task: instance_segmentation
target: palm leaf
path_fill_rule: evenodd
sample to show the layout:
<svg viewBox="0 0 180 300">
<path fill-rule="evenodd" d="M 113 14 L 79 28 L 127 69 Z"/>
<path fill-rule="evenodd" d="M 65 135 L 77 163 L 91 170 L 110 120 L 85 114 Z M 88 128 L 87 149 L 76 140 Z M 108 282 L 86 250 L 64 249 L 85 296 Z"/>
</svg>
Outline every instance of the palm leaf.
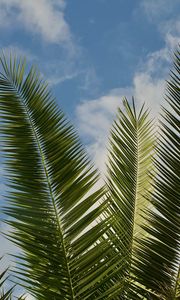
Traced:
<svg viewBox="0 0 180 300">
<path fill-rule="evenodd" d="M 102 201 L 105 189 L 100 189 L 95 192 L 90 191 L 98 179 L 98 175 L 90 163 L 75 131 L 55 104 L 54 100 L 47 87 L 33 67 L 25 77 L 25 62 L 10 58 L 9 62 L 2 56 L 1 61 L 0 88 L 0 102 L 2 126 L 2 132 L 4 144 L 3 152 L 6 159 L 7 178 L 11 191 L 8 196 L 8 204 L 4 210 L 9 217 L 8 222 L 14 229 L 8 237 L 24 251 L 18 256 L 19 268 L 15 270 L 17 277 L 24 280 L 23 285 L 38 299 L 95 299 L 115 283 L 106 279 L 113 275 L 112 266 L 115 261 L 112 248 L 108 240 L 104 235 L 109 225 L 107 217 L 101 218 L 109 199 Z M 95 222 L 94 226 L 89 226 Z"/>
<path fill-rule="evenodd" d="M 2 271 L 1 270 L 0 277 L 0 300 L 12 300 L 13 294 L 15 287 L 16 286 L 11 284 L 11 287 L 8 287 L 12 282 L 9 279 L 10 275 L 9 272 L 9 268 L 7 268 Z M 18 300 L 24 300 L 26 299 L 22 296 L 18 297 L 15 298 Z M 2 259 L 2 257 L 0 257 L 0 262 Z"/>
<path fill-rule="evenodd" d="M 14 287 L 13 287 L 6 289 L 5 288 L 5 284 L 7 283 L 9 276 L 7 275 L 8 269 L 8 268 L 6 269 L 0 273 L 0 300 L 9 300 L 13 299 L 11 298 Z M 2 259 L 1 257 L 0 260 Z"/>
<path fill-rule="evenodd" d="M 154 190 L 151 196 L 152 199 L 153 209 L 149 209 L 146 214 L 146 221 L 148 222 L 144 228 L 149 235 L 148 239 L 144 238 L 139 241 L 139 245 L 137 253 L 137 257 L 136 274 L 139 282 L 154 293 L 158 299 L 179 299 L 179 274 L 180 256 L 179 252 L 180 246 L 180 187 L 179 183 L 180 171 L 179 131 L 180 99 L 180 53 L 178 49 L 175 58 L 174 69 L 171 73 L 171 78 L 167 85 L 167 92 L 166 99 L 168 103 L 168 108 L 163 108 L 163 114 L 160 129 L 160 139 L 157 148 L 157 157 L 154 162 L 155 166 L 157 170 L 157 174 L 154 185 Z M 146 299 L 157 299 L 149 295 Z"/>
<path fill-rule="evenodd" d="M 122 280 L 126 282 L 131 274 L 131 266 L 133 262 L 133 254 L 135 246 L 135 240 L 142 232 L 139 225 L 141 224 L 142 218 L 142 211 L 149 201 L 146 199 L 147 193 L 151 187 L 149 173 L 152 167 L 152 161 L 151 157 L 154 146 L 154 139 L 153 124 L 148 112 L 143 106 L 140 110 L 139 114 L 137 114 L 133 99 L 133 106 L 131 109 L 130 105 L 126 99 L 123 100 L 124 110 L 118 109 L 118 114 L 111 133 L 109 155 L 108 175 L 107 184 L 110 192 L 112 213 L 115 219 L 114 225 L 110 234 L 114 233 L 117 238 L 114 242 L 116 247 L 119 251 L 124 262 L 119 274 Z M 127 295 L 127 286 L 125 294 Z"/>
</svg>

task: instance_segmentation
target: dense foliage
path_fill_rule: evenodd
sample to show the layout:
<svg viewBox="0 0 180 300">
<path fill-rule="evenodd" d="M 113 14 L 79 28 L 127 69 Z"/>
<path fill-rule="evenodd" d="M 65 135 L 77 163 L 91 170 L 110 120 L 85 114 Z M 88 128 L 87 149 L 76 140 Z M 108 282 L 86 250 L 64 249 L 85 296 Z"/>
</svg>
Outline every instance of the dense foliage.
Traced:
<svg viewBox="0 0 180 300">
<path fill-rule="evenodd" d="M 34 67 L 27 73 L 25 61 L 1 57 L 0 84 L 0 101 L 1 135 L 3 143 L 3 154 L 5 158 L 7 184 L 10 189 L 3 212 L 8 216 L 3 220 L 13 228 L 7 237 L 22 249 L 16 257 L 18 264 L 14 272 L 15 278 L 38 300 L 62 299 L 66 300 L 121 299 L 151 299 L 174 300 L 180 299 L 180 190 L 179 179 L 180 168 L 179 155 L 180 72 L 180 53 L 177 49 L 174 60 L 174 66 L 167 84 L 165 101 L 158 131 L 144 105 L 137 111 L 134 100 L 130 103 L 124 99 L 122 108 L 118 112 L 110 133 L 108 153 L 107 177 L 103 187 L 98 188 L 99 173 L 90 162 L 75 130 L 57 106 L 45 83 L 41 79 Z M 12 289 L 0 294 L 1 300 L 11 299 Z M 0 287 L 3 283 L 4 272 L 2 273 Z"/>
</svg>

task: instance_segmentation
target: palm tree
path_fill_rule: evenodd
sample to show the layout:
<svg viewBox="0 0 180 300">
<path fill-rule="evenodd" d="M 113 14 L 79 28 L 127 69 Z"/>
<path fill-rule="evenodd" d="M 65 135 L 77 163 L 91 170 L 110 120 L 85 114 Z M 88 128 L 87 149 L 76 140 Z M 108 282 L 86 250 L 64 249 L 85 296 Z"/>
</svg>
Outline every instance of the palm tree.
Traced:
<svg viewBox="0 0 180 300">
<path fill-rule="evenodd" d="M 174 62 L 174 68 L 167 86 L 166 102 L 170 108 L 163 108 L 163 115 L 161 119 L 159 133 L 156 139 L 155 128 L 148 111 L 142 106 L 138 113 L 133 100 L 133 106 L 125 98 L 123 108 L 119 109 L 110 134 L 108 171 L 106 181 L 102 188 L 94 188 L 99 178 L 99 173 L 90 162 L 75 130 L 58 107 L 47 87 L 33 66 L 26 76 L 25 61 L 9 58 L 1 57 L 0 90 L 1 129 L 6 167 L 6 177 L 10 190 L 4 211 L 7 216 L 5 222 L 12 226 L 13 230 L 7 237 L 22 249 L 17 256 L 18 266 L 13 274 L 37 300 L 62 299 L 80 300 L 107 299 L 158 299 L 171 300 L 180 299 L 180 277 L 179 273 L 180 257 L 180 240 L 179 159 L 179 130 L 180 92 L 180 53 L 177 49 Z"/>
</svg>

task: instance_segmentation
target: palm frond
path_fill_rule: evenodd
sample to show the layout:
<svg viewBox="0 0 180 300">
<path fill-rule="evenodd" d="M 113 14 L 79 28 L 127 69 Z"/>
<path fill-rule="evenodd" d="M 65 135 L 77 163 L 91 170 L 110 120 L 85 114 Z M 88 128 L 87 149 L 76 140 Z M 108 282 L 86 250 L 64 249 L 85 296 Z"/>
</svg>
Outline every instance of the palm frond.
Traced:
<svg viewBox="0 0 180 300">
<path fill-rule="evenodd" d="M 124 110 L 118 109 L 118 115 L 111 132 L 109 156 L 108 174 L 107 183 L 110 193 L 112 214 L 115 219 L 114 225 L 111 230 L 110 235 L 114 233 L 117 238 L 114 242 L 116 247 L 120 253 L 124 263 L 119 274 L 126 282 L 131 273 L 131 266 L 133 262 L 133 255 L 135 244 L 135 240 L 142 232 L 140 226 L 142 219 L 143 210 L 148 203 L 147 194 L 151 187 L 149 173 L 152 166 L 152 158 L 151 158 L 154 146 L 154 138 L 153 123 L 149 116 L 149 112 L 142 107 L 140 110 L 139 114 L 137 114 L 134 102 L 132 109 L 126 98 L 123 102 L 124 106 Z"/>
<path fill-rule="evenodd" d="M 103 237 L 109 225 L 108 218 L 100 218 L 108 202 L 108 197 L 103 202 L 104 188 L 91 193 L 91 189 L 98 179 L 97 173 L 90 163 L 74 129 L 56 105 L 52 96 L 34 68 L 33 67 L 25 77 L 25 61 L 13 59 L 7 60 L 3 56 L 1 60 L 0 87 L 0 103 L 2 126 L 2 132 L 4 144 L 3 150 L 6 161 L 7 178 L 11 191 L 8 196 L 8 204 L 3 211 L 10 217 L 7 221 L 14 229 L 8 237 L 22 249 L 23 253 L 18 256 L 19 266 L 15 275 L 24 280 L 24 284 L 37 299 L 96 299 L 106 288 L 110 288 L 114 284 L 113 281 L 106 282 L 109 275 L 112 279 L 112 264 L 114 263 L 111 246 L 108 240 Z M 93 222 L 97 224 L 90 228 Z"/>
<path fill-rule="evenodd" d="M 0 300 L 9 300 L 13 299 L 11 298 L 13 290 L 14 290 L 14 286 L 8 288 L 7 286 L 5 288 L 5 284 L 6 286 L 8 282 L 9 277 L 8 270 L 8 268 L 7 268 L 2 271 L 1 270 L 0 277 Z M 2 259 L 2 258 L 1 256 L 0 259 L 0 263 Z"/>
<path fill-rule="evenodd" d="M 179 128 L 180 122 L 179 118 L 180 114 L 180 52 L 178 50 L 175 56 L 174 69 L 171 73 L 171 78 L 167 85 L 167 92 L 166 99 L 168 103 L 168 108 L 163 108 L 163 114 L 160 129 L 160 139 L 157 148 L 157 156 L 154 162 L 157 172 L 154 185 L 154 190 L 151 196 L 152 200 L 153 208 L 148 210 L 146 216 L 147 225 L 143 229 L 149 234 L 148 238 L 144 238 L 139 241 L 139 245 L 137 255 L 136 273 L 139 283 L 143 285 L 157 295 L 159 299 L 178 299 L 179 279 L 180 249 L 180 187 L 179 183 L 180 173 L 180 143 Z M 156 299 L 152 297 L 148 299 Z"/>
</svg>

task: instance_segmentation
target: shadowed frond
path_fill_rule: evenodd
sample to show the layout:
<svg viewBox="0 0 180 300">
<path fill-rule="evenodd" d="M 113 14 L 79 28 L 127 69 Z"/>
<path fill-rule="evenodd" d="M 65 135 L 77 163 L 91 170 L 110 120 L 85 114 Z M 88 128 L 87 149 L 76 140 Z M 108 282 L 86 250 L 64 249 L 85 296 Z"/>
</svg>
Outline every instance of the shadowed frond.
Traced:
<svg viewBox="0 0 180 300">
<path fill-rule="evenodd" d="M 102 188 L 94 192 L 90 191 L 98 179 L 98 175 L 90 163 L 73 127 L 69 123 L 56 105 L 45 83 L 41 81 L 39 76 L 33 67 L 25 77 L 25 62 L 11 59 L 9 62 L 2 56 L 1 61 L 0 86 L 0 103 L 2 126 L 2 132 L 4 144 L 3 150 L 6 161 L 7 178 L 11 191 L 8 196 L 8 204 L 4 210 L 9 217 L 8 222 L 14 229 L 8 237 L 24 251 L 18 257 L 19 267 L 16 271 L 16 275 L 24 280 L 24 284 L 37 299 L 96 299 L 114 285 L 113 281 L 107 280 L 113 273 L 112 268 L 116 263 L 117 256 L 112 256 L 112 247 L 104 236 L 109 224 L 108 218 L 100 217 L 105 210 L 108 199 L 102 201 L 104 194 L 104 189 Z M 94 222 L 94 227 L 90 226 Z"/>
<path fill-rule="evenodd" d="M 171 78 L 167 85 L 167 91 L 166 100 L 168 103 L 168 107 L 163 109 L 163 114 L 160 129 L 160 139 L 157 148 L 157 157 L 154 162 L 157 172 L 154 185 L 154 190 L 151 196 L 152 200 L 153 208 L 148 210 L 146 216 L 147 225 L 143 227 L 149 235 L 148 238 L 140 239 L 137 254 L 136 275 L 139 282 L 152 291 L 156 296 L 147 292 L 147 299 L 162 299 L 171 300 L 180 299 L 179 290 L 179 276 L 180 254 L 180 186 L 179 182 L 180 176 L 180 114 L 180 53 L 178 49 L 175 57 L 174 69 L 171 73 Z"/>
<path fill-rule="evenodd" d="M 146 206 L 148 202 L 147 198 L 147 193 L 151 187 L 149 175 L 152 165 L 152 159 L 151 157 L 154 146 L 154 137 L 153 124 L 148 112 L 143 105 L 138 115 L 133 100 L 133 107 L 131 108 L 126 98 L 123 102 L 124 106 L 124 110 L 118 109 L 118 114 L 111 133 L 109 155 L 108 176 L 107 183 L 110 193 L 112 214 L 115 220 L 111 235 L 114 233 L 117 238 L 114 242 L 116 247 L 120 253 L 124 262 L 118 276 L 127 281 L 131 273 L 131 268 L 133 261 L 133 253 L 135 245 L 135 239 L 142 234 L 142 230 L 139 225 L 142 223 L 142 211 Z M 128 300 L 127 286 L 124 296 L 126 295 Z"/>
</svg>

